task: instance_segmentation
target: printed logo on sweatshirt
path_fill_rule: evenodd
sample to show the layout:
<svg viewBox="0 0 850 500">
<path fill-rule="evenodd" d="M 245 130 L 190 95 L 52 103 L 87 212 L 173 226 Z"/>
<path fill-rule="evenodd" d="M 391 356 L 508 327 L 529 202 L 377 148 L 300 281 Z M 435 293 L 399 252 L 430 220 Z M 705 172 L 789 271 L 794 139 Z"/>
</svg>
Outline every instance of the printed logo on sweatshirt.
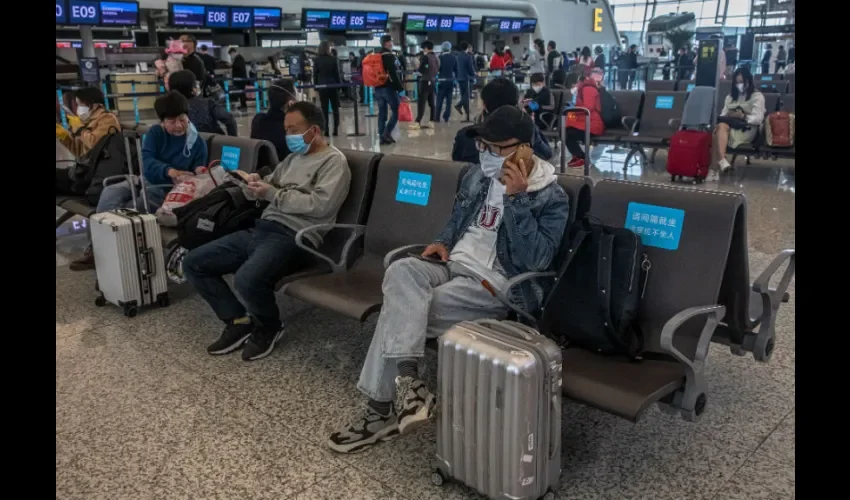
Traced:
<svg viewBox="0 0 850 500">
<path fill-rule="evenodd" d="M 476 225 L 481 228 L 486 230 L 493 231 L 498 227 L 501 221 L 502 212 L 500 208 L 490 205 L 485 205 L 480 212 L 476 222 Z"/>
</svg>

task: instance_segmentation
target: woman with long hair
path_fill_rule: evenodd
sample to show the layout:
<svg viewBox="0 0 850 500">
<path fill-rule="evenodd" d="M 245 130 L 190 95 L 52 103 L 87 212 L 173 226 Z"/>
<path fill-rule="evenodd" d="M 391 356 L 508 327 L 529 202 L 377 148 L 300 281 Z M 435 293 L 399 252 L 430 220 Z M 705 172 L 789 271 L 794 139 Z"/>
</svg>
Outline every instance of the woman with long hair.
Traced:
<svg viewBox="0 0 850 500">
<path fill-rule="evenodd" d="M 526 61 L 529 67 L 528 72 L 529 74 L 540 73 L 546 74 L 545 60 L 546 56 L 545 51 L 545 44 L 543 39 L 535 39 L 533 42 L 533 49 L 529 51 L 528 57 Z"/>
<path fill-rule="evenodd" d="M 725 97 L 724 105 L 715 128 L 715 140 L 721 173 L 732 167 L 726 158 L 727 145 L 734 148 L 747 143 L 752 143 L 758 134 L 759 128 L 765 118 L 766 108 L 764 95 L 756 89 L 751 72 L 744 66 L 735 71 L 733 78 L 734 83 L 729 95 Z"/>
<path fill-rule="evenodd" d="M 342 79 L 340 73 L 338 60 L 333 54 L 333 48 L 329 41 L 324 41 L 319 44 L 318 53 L 313 65 L 313 74 L 314 84 L 319 85 L 338 85 L 342 83 Z M 333 136 L 337 136 L 340 122 L 340 106 L 339 91 L 340 87 L 318 89 L 320 101 L 320 105 L 325 118 L 325 135 L 330 135 L 330 130 L 329 113 L 328 109 L 330 105 L 333 114 L 334 122 Z"/>
<path fill-rule="evenodd" d="M 494 47 L 492 56 L 489 63 L 490 75 L 492 77 L 497 77 L 501 76 L 506 66 L 504 55 L 503 47 Z"/>
</svg>

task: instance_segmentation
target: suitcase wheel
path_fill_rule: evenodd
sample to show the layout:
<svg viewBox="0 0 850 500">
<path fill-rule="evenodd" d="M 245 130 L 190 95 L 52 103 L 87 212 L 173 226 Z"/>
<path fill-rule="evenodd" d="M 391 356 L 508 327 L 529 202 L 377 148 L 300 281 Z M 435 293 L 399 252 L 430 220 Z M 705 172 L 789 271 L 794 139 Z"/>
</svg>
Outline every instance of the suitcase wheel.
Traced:
<svg viewBox="0 0 850 500">
<path fill-rule="evenodd" d="M 170 304 L 170 298 L 168 294 L 167 293 L 163 293 L 157 297 L 157 303 L 161 308 L 168 307 Z"/>
<path fill-rule="evenodd" d="M 126 304 L 123 307 L 123 312 L 125 316 L 132 318 L 136 316 L 138 311 L 137 307 L 132 305 Z"/>
<path fill-rule="evenodd" d="M 435 469 L 432 473 L 430 478 L 433 485 L 437 486 L 441 486 L 445 483 L 446 479 L 443 473 L 439 469 Z"/>
<path fill-rule="evenodd" d="M 94 302 L 97 307 L 101 307 L 105 306 L 107 302 L 104 296 L 100 296 L 96 297 L 95 302 Z"/>
<path fill-rule="evenodd" d="M 675 182 L 676 180 L 676 175 L 671 175 L 671 182 Z"/>
</svg>

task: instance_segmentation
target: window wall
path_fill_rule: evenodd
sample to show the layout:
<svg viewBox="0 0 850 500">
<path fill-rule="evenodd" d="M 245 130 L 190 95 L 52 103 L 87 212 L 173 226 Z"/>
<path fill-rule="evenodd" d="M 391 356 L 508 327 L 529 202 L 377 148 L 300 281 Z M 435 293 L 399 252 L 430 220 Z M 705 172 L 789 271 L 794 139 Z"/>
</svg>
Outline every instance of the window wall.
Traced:
<svg viewBox="0 0 850 500">
<path fill-rule="evenodd" d="M 716 26 L 715 19 L 719 3 L 722 9 L 725 0 L 608 0 L 614 12 L 614 16 L 618 31 L 642 32 L 649 20 L 654 17 L 671 13 L 688 12 L 693 12 L 696 16 L 697 27 Z M 728 28 L 745 28 L 749 25 L 750 0 L 729 0 L 726 21 L 723 25 Z M 653 14 L 653 4 L 655 9 Z"/>
</svg>

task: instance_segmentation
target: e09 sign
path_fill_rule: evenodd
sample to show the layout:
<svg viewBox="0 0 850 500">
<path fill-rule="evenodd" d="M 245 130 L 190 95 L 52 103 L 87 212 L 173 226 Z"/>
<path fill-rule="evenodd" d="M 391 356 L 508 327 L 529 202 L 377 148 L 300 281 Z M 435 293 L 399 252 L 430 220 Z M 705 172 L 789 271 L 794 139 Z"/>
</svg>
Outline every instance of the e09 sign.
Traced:
<svg viewBox="0 0 850 500">
<path fill-rule="evenodd" d="M 68 20 L 70 24 L 79 24 L 94 25 L 99 23 L 99 7 L 97 1 L 83 0 L 71 0 L 69 3 L 70 13 Z"/>
</svg>

